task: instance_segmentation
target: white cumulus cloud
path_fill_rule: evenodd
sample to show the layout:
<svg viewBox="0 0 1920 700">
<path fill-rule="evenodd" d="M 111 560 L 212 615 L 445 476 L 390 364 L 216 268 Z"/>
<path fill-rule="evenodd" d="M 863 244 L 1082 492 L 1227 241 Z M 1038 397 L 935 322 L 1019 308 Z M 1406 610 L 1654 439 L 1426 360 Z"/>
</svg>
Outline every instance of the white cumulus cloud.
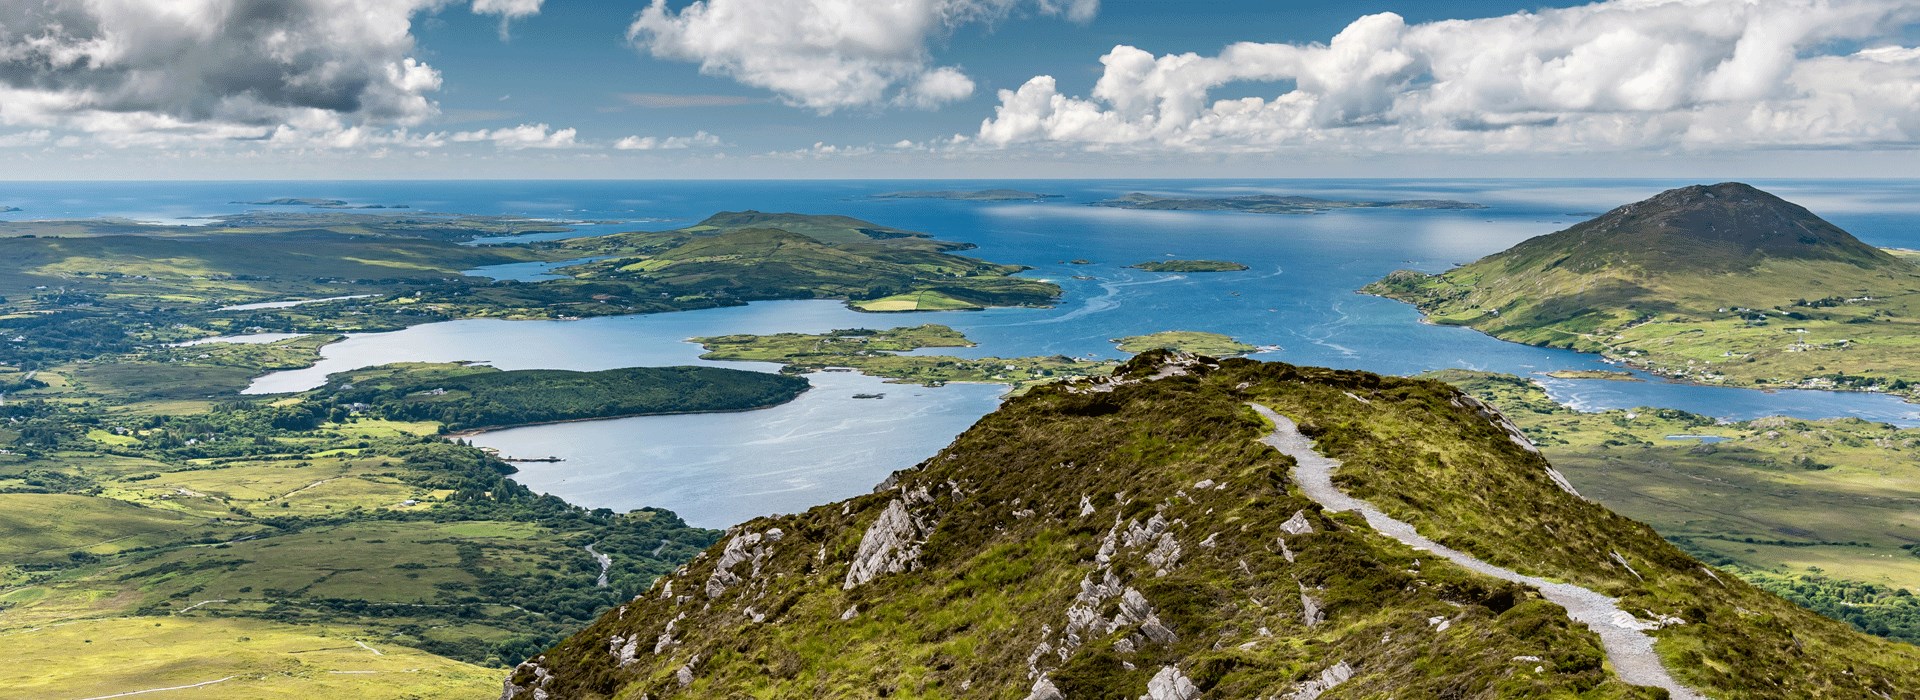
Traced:
<svg viewBox="0 0 1920 700">
<path fill-rule="evenodd" d="M 629 39 L 658 58 L 699 63 L 703 71 L 774 92 L 789 103 L 823 112 L 889 103 L 930 108 L 971 96 L 975 85 L 957 66 L 935 66 L 927 45 L 957 25 L 994 21 L 1020 9 L 1085 22 L 1098 12 L 1098 0 L 699 0 L 675 12 L 662 0 L 654 0 L 629 27 Z"/>
<path fill-rule="evenodd" d="M 1101 58 L 1105 72 L 1085 98 L 1065 93 L 1051 76 L 1037 76 L 1015 90 L 1002 90 L 994 116 L 983 121 L 975 143 L 1001 147 L 1021 143 L 1060 143 L 1095 149 L 1271 152 L 1292 149 L 1570 151 L 1589 149 L 1920 144 L 1920 50 L 1896 45 L 1900 29 L 1920 23 L 1920 4 L 1906 0 L 1610 0 L 1589 5 L 1489 18 L 1412 24 L 1391 13 L 1361 17 L 1325 44 L 1237 43 L 1212 56 L 1189 53 L 1157 56 L 1122 44 Z M 1211 92 L 1233 83 L 1277 83 L 1274 96 L 1213 100 Z"/>
<path fill-rule="evenodd" d="M 627 136 L 615 142 L 614 148 L 618 150 L 681 150 L 699 147 L 714 147 L 722 144 L 721 139 L 705 131 L 698 131 L 691 136 L 655 137 Z"/>
<path fill-rule="evenodd" d="M 0 3 L 0 125 L 75 129 L 120 142 L 162 142 L 172 139 L 266 138 L 285 125 L 305 131 L 345 131 L 361 125 L 413 125 L 434 114 L 436 105 L 427 96 L 441 88 L 440 73 L 414 56 L 413 17 L 451 4 L 445 0 L 13 0 Z M 537 13 L 542 0 L 473 0 L 471 11 L 514 19 Z"/>
<path fill-rule="evenodd" d="M 514 127 L 457 132 L 449 136 L 447 140 L 457 143 L 490 142 L 500 148 L 510 150 L 533 149 L 553 149 L 570 148 L 576 146 L 577 130 L 572 128 L 555 129 L 544 123 L 534 124 L 522 124 Z"/>
</svg>

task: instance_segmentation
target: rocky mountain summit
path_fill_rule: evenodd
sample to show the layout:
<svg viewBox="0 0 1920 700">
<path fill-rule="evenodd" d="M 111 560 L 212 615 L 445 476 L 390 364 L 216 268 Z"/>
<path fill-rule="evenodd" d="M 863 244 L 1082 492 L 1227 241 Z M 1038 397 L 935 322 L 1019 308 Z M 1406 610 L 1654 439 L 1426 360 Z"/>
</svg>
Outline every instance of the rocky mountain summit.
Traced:
<svg viewBox="0 0 1920 700">
<path fill-rule="evenodd" d="M 1777 698 L 1913 698 L 1920 650 L 1859 634 L 1701 565 L 1642 526 L 1579 496 L 1498 412 L 1443 383 L 1153 351 L 1106 378 L 1044 386 L 1006 403 L 928 461 L 892 476 L 872 493 L 795 515 L 756 519 L 730 530 L 716 546 L 561 644 L 512 671 L 503 699 L 777 697 L 781 698 L 990 697 L 1014 700 L 1382 697 Z"/>
</svg>

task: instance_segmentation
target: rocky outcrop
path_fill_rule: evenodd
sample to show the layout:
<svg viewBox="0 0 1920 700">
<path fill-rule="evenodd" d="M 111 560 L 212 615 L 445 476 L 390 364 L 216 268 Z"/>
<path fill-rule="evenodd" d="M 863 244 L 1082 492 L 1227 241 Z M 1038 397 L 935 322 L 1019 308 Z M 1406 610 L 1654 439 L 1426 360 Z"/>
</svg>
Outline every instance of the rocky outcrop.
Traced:
<svg viewBox="0 0 1920 700">
<path fill-rule="evenodd" d="M 923 502 L 927 499 L 923 490 L 918 499 L 910 495 L 894 499 L 867 530 L 863 537 L 843 583 L 843 589 L 852 589 L 883 574 L 908 572 L 917 564 L 921 551 L 921 543 L 930 528 L 910 510 L 910 500 Z"/>
<path fill-rule="evenodd" d="M 1148 683 L 1147 693 L 1138 700 L 1197 700 L 1201 695 L 1200 689 L 1175 666 L 1165 666 Z"/>
<path fill-rule="evenodd" d="M 1327 691 L 1351 679 L 1355 670 L 1344 660 L 1335 665 L 1323 670 L 1317 678 L 1304 682 L 1286 700 L 1315 700 Z"/>
<path fill-rule="evenodd" d="M 708 598 L 718 598 L 729 588 L 739 583 L 743 578 L 732 570 L 740 564 L 751 562 L 752 568 L 751 575 L 758 575 L 762 561 L 772 555 L 771 545 L 761 545 L 766 536 L 758 532 L 749 532 L 735 537 L 728 542 L 705 585 L 705 592 Z"/>
</svg>

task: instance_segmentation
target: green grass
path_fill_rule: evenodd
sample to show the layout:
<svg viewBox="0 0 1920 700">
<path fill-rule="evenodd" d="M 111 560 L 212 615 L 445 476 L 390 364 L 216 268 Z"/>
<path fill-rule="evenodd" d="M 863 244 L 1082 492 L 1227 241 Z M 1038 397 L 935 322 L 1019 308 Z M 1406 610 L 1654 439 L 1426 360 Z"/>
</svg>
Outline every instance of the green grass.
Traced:
<svg viewBox="0 0 1920 700">
<path fill-rule="evenodd" d="M 932 311 L 969 310 L 982 308 L 981 306 L 934 291 L 921 291 L 850 303 L 853 308 L 864 311 L 875 312 Z"/>
<path fill-rule="evenodd" d="M 105 620 L 84 620 L 62 625 L 0 631 L 0 654 L 36 671 L 8 681 L 9 692 L 24 697 L 95 697 L 231 679 L 203 687 L 155 694 L 158 698 L 174 696 L 239 700 L 290 700 L 319 697 L 384 699 L 482 697 L 498 692 L 498 670 L 454 661 L 401 646 L 349 626 L 299 626 L 236 618 L 135 617 Z"/>
<path fill-rule="evenodd" d="M 256 529 L 142 506 L 111 499 L 64 494 L 0 493 L 0 560 L 10 564 L 38 564 L 67 562 L 71 553 L 102 555 L 192 539 L 233 537 Z"/>
<path fill-rule="evenodd" d="M 1762 580 L 1809 576 L 1920 592 L 1920 554 L 1909 547 L 1920 537 L 1920 514 L 1912 506 L 1920 497 L 1920 431 L 1849 419 L 1814 421 L 1773 418 L 1727 424 L 1677 411 L 1653 409 L 1580 413 L 1555 405 L 1537 384 L 1515 377 L 1450 370 L 1429 375 L 1456 384 L 1499 406 L 1522 427 L 1581 493 L 1643 523 L 1707 561 Z M 1666 438 L 1677 435 L 1707 435 L 1725 439 L 1713 444 Z"/>
</svg>

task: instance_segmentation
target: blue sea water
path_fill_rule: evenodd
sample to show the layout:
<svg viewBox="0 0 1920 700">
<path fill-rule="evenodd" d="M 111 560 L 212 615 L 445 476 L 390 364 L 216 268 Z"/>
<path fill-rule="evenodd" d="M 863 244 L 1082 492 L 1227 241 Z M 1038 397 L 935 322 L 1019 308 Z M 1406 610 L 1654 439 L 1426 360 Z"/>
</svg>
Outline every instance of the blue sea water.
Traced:
<svg viewBox="0 0 1920 700">
<path fill-rule="evenodd" d="M 413 212 L 504 214 L 595 223 L 572 235 L 685 226 L 718 211 L 747 209 L 844 214 L 980 246 L 968 255 L 1034 268 L 1026 274 L 1059 283 L 1067 292 L 1056 308 L 874 315 L 852 312 L 833 302 L 781 302 L 684 313 L 565 322 L 457 321 L 353 338 L 327 348 L 321 366 L 260 379 L 256 392 L 295 390 L 318 385 L 327 372 L 400 360 L 475 360 L 507 367 L 595 368 L 697 362 L 689 336 L 941 323 L 960 329 L 980 344 L 961 354 L 1120 357 L 1112 338 L 1171 329 L 1213 331 L 1276 349 L 1257 358 L 1401 374 L 1454 367 L 1526 374 L 1606 367 L 1593 356 L 1505 343 L 1467 329 L 1423 325 L 1413 308 L 1353 291 L 1397 268 L 1441 271 L 1685 182 L 1642 180 L 1208 180 L 1204 181 L 399 182 L 13 183 L 0 190 L 0 203 L 24 208 L 0 219 L 107 217 L 184 224 L 254 208 L 233 202 L 285 197 L 335 198 L 363 204 L 408 204 Z M 483 435 L 479 442 L 519 456 L 562 456 L 567 462 L 526 466 L 518 479 L 590 507 L 672 507 L 698 525 L 726 525 L 764 512 L 789 512 L 857 493 L 888 473 L 926 457 L 998 401 L 991 387 L 886 387 L 883 401 L 851 400 L 874 380 L 816 375 L 820 388 L 792 406 L 741 414 L 641 418 L 516 429 Z M 1779 414 L 1810 418 L 1850 416 L 1920 425 L 1920 407 L 1879 395 L 1805 391 L 1766 392 L 1650 381 L 1541 380 L 1558 400 L 1584 410 L 1660 405 L 1732 420 Z M 1920 248 L 1920 181 L 1755 181 L 1879 246 Z M 1092 202 L 1135 191 L 1179 195 L 1297 194 L 1348 199 L 1456 199 L 1487 204 L 1489 209 L 1453 211 L 1355 210 L 1308 216 L 1136 211 L 1086 206 Z M 1010 187 L 1064 196 L 1041 202 L 997 203 L 870 198 L 892 190 Z M 1210 258 L 1244 262 L 1252 269 L 1237 273 L 1161 274 L 1128 269 L 1133 263 L 1169 258 Z M 518 265 L 474 272 L 505 279 L 539 279 L 551 266 Z"/>
</svg>

